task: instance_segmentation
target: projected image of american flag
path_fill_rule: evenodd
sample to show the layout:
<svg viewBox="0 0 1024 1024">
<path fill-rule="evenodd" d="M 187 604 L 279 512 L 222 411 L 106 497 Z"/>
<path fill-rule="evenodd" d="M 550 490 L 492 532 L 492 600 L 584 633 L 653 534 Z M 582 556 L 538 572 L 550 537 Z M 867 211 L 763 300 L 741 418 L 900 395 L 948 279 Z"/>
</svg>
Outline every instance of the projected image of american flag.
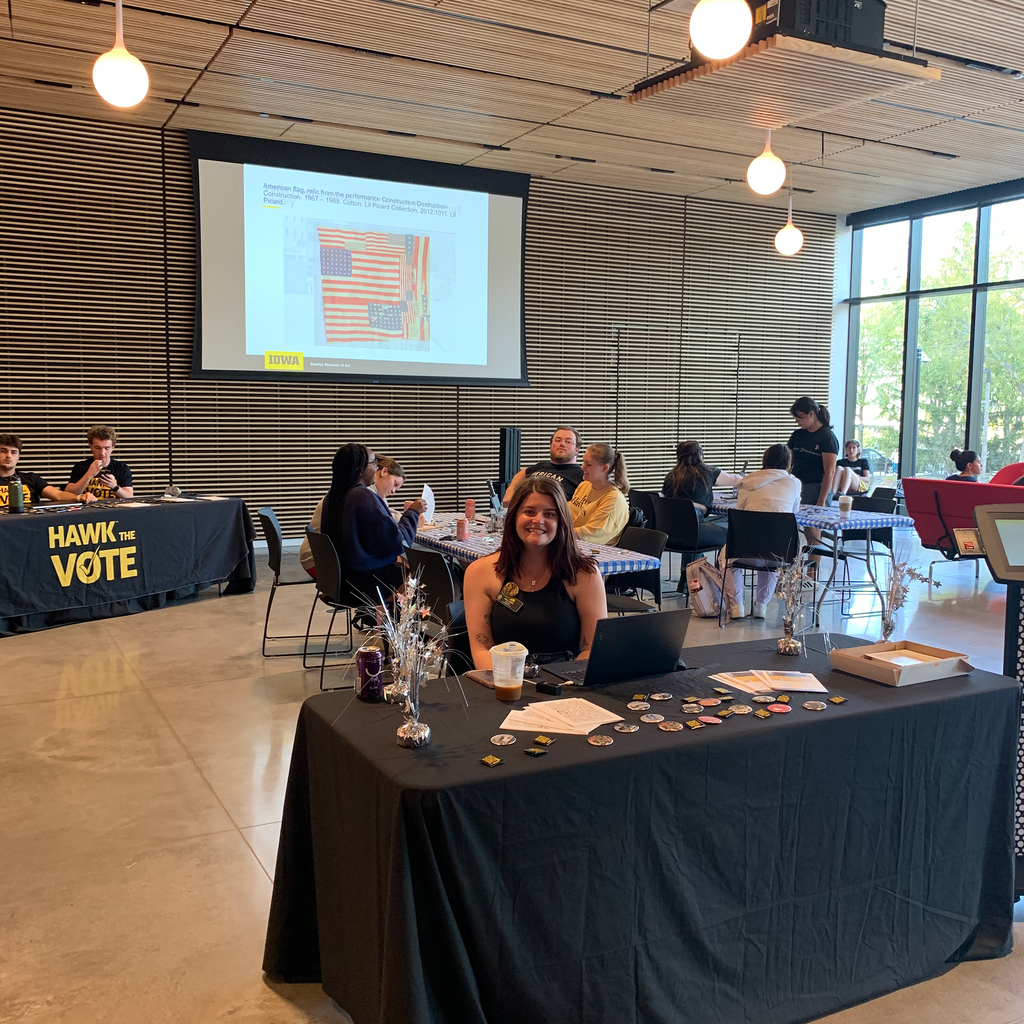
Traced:
<svg viewBox="0 0 1024 1024">
<path fill-rule="evenodd" d="M 321 281 L 326 339 L 328 343 L 375 343 L 430 342 L 429 236 L 318 227 Z"/>
</svg>

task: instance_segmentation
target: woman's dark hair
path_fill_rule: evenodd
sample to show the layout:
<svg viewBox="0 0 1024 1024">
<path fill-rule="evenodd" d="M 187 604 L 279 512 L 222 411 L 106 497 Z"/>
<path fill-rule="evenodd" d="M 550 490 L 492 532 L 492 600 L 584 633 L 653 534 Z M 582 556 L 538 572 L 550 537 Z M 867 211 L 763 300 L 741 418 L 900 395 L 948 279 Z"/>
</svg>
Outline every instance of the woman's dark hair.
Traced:
<svg viewBox="0 0 1024 1024">
<path fill-rule="evenodd" d="M 971 450 L 963 451 L 959 449 L 953 449 L 950 454 L 950 457 L 958 471 L 963 473 L 969 463 L 973 462 L 979 458 L 977 452 Z"/>
<path fill-rule="evenodd" d="M 677 463 L 669 474 L 673 495 L 678 495 L 682 492 L 691 492 L 712 487 L 711 473 L 704 462 L 702 446 L 695 440 L 688 440 L 677 444 Z"/>
<path fill-rule="evenodd" d="M 781 469 L 788 472 L 791 468 L 792 464 L 792 452 L 786 444 L 776 444 L 771 446 L 765 451 L 762 461 L 762 468 L 767 469 Z"/>
<path fill-rule="evenodd" d="M 350 443 L 343 446 L 335 453 L 332 464 L 332 482 L 323 504 L 321 516 L 321 532 L 333 537 L 339 536 L 342 528 L 342 518 L 345 500 L 349 491 L 360 483 L 361 478 L 369 463 L 369 451 L 363 444 Z"/>
<path fill-rule="evenodd" d="M 532 492 L 543 494 L 552 499 L 555 505 L 558 521 L 556 536 L 546 550 L 549 566 L 553 576 L 575 586 L 579 572 L 596 572 L 596 561 L 580 552 L 574 535 L 569 507 L 560 481 L 536 475 L 524 478 L 513 493 L 506 515 L 503 535 L 495 570 L 500 579 L 509 579 L 520 571 L 524 545 L 516 530 L 516 518 L 521 507 Z"/>
<path fill-rule="evenodd" d="M 814 413 L 818 419 L 821 425 L 827 428 L 831 427 L 830 415 L 827 408 L 823 405 L 819 405 L 814 399 L 808 396 L 802 396 L 795 401 L 790 409 L 790 414 L 795 417 L 797 413 L 806 414 Z"/>
</svg>

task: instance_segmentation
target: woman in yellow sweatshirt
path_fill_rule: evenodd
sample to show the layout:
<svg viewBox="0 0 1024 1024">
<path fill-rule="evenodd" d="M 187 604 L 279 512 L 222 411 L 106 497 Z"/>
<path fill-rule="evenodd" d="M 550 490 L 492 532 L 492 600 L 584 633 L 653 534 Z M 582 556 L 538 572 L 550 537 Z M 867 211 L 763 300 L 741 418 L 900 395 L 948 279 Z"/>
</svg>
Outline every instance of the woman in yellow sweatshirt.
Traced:
<svg viewBox="0 0 1024 1024">
<path fill-rule="evenodd" d="M 630 513 L 625 495 L 629 489 L 624 457 L 609 444 L 599 443 L 590 446 L 584 454 L 582 462 L 583 480 L 575 490 L 570 506 L 574 529 L 579 539 L 597 544 L 615 544 L 625 527 Z"/>
</svg>

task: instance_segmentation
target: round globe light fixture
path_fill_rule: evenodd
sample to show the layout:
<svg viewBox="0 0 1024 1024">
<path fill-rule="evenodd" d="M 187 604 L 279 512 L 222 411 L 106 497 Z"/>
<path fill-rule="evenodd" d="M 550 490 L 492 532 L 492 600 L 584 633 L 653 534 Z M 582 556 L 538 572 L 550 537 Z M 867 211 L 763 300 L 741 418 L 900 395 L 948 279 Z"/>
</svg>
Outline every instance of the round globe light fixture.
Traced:
<svg viewBox="0 0 1024 1024">
<path fill-rule="evenodd" d="M 792 194 L 790 192 L 787 224 L 777 232 L 774 243 L 777 250 L 782 256 L 792 256 L 801 250 L 804 240 L 803 233 L 793 224 L 792 215 Z"/>
<path fill-rule="evenodd" d="M 121 0 L 116 0 L 116 30 L 115 43 L 112 49 L 99 56 L 93 66 L 92 77 L 96 90 L 105 101 L 118 108 L 129 108 L 135 106 L 146 96 L 149 86 L 148 73 L 140 60 L 126 50 L 123 39 L 122 10 Z"/>
<path fill-rule="evenodd" d="M 692 12 L 689 25 L 691 43 L 703 56 L 711 60 L 724 60 L 737 54 L 748 42 L 753 25 L 751 8 L 746 0 L 701 0 Z"/>
<path fill-rule="evenodd" d="M 771 130 L 767 134 L 764 151 L 749 164 L 746 175 L 748 184 L 755 193 L 765 196 L 771 195 L 778 191 L 784 183 L 786 178 L 786 166 L 771 150 Z"/>
</svg>

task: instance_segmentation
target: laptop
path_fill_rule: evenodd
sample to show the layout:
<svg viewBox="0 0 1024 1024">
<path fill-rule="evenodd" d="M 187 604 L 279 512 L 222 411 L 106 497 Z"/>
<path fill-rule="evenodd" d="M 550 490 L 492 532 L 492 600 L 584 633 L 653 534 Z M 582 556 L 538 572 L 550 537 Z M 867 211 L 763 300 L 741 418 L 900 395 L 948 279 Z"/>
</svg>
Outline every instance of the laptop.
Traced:
<svg viewBox="0 0 1024 1024">
<path fill-rule="evenodd" d="M 664 674 L 680 668 L 679 657 L 690 619 L 689 608 L 601 619 L 596 626 L 590 657 L 585 661 L 556 662 L 542 666 L 545 672 L 576 685 L 597 686 Z"/>
</svg>

